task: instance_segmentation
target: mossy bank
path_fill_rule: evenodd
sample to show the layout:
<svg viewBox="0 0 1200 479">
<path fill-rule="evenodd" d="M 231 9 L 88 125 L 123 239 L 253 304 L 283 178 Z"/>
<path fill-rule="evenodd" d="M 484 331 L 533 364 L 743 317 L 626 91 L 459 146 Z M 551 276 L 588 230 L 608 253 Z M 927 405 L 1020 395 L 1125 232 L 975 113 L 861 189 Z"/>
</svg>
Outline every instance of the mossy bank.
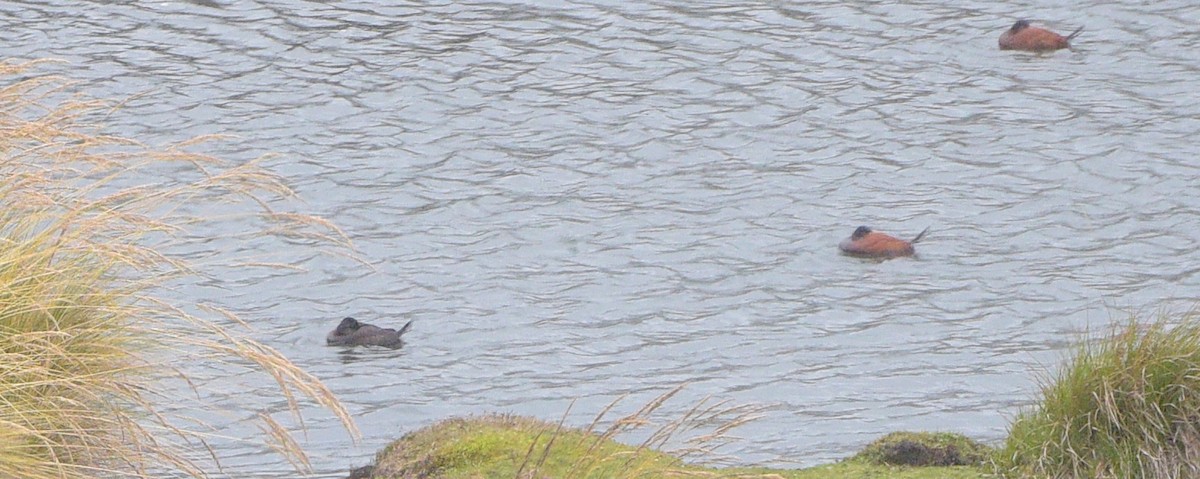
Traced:
<svg viewBox="0 0 1200 479">
<path fill-rule="evenodd" d="M 474 417 L 448 419 L 410 433 L 388 445 L 378 453 L 373 464 L 354 470 L 348 477 L 353 479 L 474 478 L 589 479 L 697 477 L 724 478 L 837 479 L 841 478 L 960 479 L 989 477 L 988 459 L 992 449 L 959 435 L 944 433 L 893 433 L 871 444 L 860 454 L 835 464 L 802 469 L 732 468 L 712 468 L 686 464 L 681 459 L 656 450 L 623 444 L 597 433 L 569 428 L 527 417 L 507 415 L 487 415 Z"/>
</svg>

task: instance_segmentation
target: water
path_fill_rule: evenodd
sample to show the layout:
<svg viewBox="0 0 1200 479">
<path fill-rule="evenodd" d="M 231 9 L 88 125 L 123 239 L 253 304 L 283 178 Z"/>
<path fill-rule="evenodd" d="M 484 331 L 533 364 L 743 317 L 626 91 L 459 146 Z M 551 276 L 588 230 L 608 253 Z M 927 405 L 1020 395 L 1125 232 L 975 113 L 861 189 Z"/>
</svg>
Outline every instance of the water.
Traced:
<svg viewBox="0 0 1200 479">
<path fill-rule="evenodd" d="M 404 432 L 452 415 L 504 410 L 556 420 L 576 398 L 568 423 L 583 426 L 612 399 L 631 392 L 623 413 L 684 381 L 690 385 L 661 412 L 676 418 L 704 396 L 770 406 L 765 418 L 737 431 L 745 440 L 723 450 L 745 464 L 810 465 L 842 458 L 883 433 L 898 429 L 953 430 L 990 442 L 1002 439 L 1008 419 L 1035 393 L 1034 373 L 1058 361 L 1080 333 L 1123 318 L 1116 308 L 1147 312 L 1193 305 L 1200 282 L 1197 135 L 1200 131 L 1200 6 L 1174 0 L 1162 2 L 1050 2 L 1028 11 L 992 2 L 890 4 L 830 2 L 446 2 L 389 6 L 350 2 L 73 4 L 41 1 L 0 3 L 6 57 L 65 59 L 69 64 L 45 67 L 74 77 L 89 95 L 130 100 L 108 120 L 113 130 L 155 144 L 215 133 L 237 136 L 204 150 L 240 161 L 278 152 L 267 164 L 295 184 L 309 209 L 342 226 L 370 266 L 296 251 L 307 274 L 229 273 L 221 287 L 186 288 L 184 300 L 215 301 L 257 324 L 257 336 L 326 381 L 356 415 L 365 439 L 356 446 L 330 415 L 308 408 L 306 445 L 319 477 L 337 477 Z M 254 413 L 267 410 L 286 422 L 283 401 L 263 380 L 231 372 L 212 378 L 223 411 L 210 413 L 220 432 L 237 438 L 257 434 Z M 861 223 L 904 237 L 932 227 L 916 258 L 874 262 L 840 256 L 835 245 Z M 402 351 L 345 351 L 324 347 L 323 336 L 345 315 L 393 328 L 417 320 Z M 1075 51 L 1040 55 L 998 51 L 996 37 L 1021 16 L 1063 32 L 1086 26 Z M 232 476 L 290 477 L 288 466 L 255 443 L 216 439 Z M 223 241 L 218 230 L 196 247 L 254 256 L 279 245 Z"/>
</svg>

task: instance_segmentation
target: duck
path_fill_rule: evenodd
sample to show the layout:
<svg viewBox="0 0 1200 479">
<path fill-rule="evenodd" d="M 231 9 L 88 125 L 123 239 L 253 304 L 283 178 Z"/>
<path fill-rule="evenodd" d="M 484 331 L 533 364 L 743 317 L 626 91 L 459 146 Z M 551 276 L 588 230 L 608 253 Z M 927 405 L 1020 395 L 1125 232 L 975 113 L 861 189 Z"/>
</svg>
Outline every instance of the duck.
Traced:
<svg viewBox="0 0 1200 479">
<path fill-rule="evenodd" d="M 839 243 L 839 249 L 844 253 L 852 256 L 876 258 L 891 258 L 915 255 L 915 250 L 913 244 L 918 242 L 925 236 L 929 229 L 928 227 L 910 241 L 905 241 L 881 232 L 877 232 L 866 226 L 860 226 L 853 232 L 851 236 Z"/>
<path fill-rule="evenodd" d="M 352 317 L 346 317 L 340 323 L 327 337 L 327 344 L 333 346 L 364 346 L 369 345 L 386 347 L 395 349 L 401 347 L 403 343 L 400 337 L 412 327 L 412 319 L 399 330 L 388 328 L 383 328 L 360 322 Z"/>
<path fill-rule="evenodd" d="M 1001 35 L 999 39 L 999 46 L 1001 50 L 1017 50 L 1037 52 L 1051 51 L 1070 47 L 1070 41 L 1082 32 L 1083 26 L 1068 35 L 1064 36 L 1043 28 L 1031 26 L 1028 20 L 1018 20 L 1012 27 Z"/>
</svg>

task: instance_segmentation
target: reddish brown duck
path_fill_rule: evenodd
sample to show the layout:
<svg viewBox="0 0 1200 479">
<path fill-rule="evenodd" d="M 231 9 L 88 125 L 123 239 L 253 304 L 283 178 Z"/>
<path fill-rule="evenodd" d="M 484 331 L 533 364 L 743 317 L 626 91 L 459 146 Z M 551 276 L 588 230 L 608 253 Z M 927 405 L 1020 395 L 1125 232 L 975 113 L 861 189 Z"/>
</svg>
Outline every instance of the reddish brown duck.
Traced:
<svg viewBox="0 0 1200 479">
<path fill-rule="evenodd" d="M 839 249 L 846 254 L 854 256 L 878 258 L 890 258 L 913 255 L 915 251 L 913 244 L 919 241 L 925 236 L 929 229 L 928 227 L 910 241 L 905 241 L 883 233 L 874 231 L 866 226 L 859 226 L 850 237 L 840 242 Z"/>
<path fill-rule="evenodd" d="M 1018 50 L 1038 52 L 1051 51 L 1070 47 L 1070 40 L 1082 33 L 1082 26 L 1067 36 L 1063 36 L 1046 29 L 1031 26 L 1027 20 L 1019 20 L 999 37 L 999 46 L 1001 50 Z"/>
</svg>

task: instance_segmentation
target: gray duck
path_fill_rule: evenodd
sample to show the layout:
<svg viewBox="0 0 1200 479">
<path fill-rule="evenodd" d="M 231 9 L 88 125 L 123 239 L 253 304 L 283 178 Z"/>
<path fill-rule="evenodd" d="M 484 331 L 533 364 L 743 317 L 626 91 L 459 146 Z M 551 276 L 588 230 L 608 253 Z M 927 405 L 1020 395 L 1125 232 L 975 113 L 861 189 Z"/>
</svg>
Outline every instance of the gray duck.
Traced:
<svg viewBox="0 0 1200 479">
<path fill-rule="evenodd" d="M 381 346 L 395 349 L 402 346 L 401 336 L 410 329 L 413 321 L 409 321 L 399 330 L 378 327 L 373 325 L 362 323 L 351 317 L 346 317 L 341 322 L 327 337 L 327 344 L 334 346 L 361 346 L 368 345 Z"/>
</svg>

